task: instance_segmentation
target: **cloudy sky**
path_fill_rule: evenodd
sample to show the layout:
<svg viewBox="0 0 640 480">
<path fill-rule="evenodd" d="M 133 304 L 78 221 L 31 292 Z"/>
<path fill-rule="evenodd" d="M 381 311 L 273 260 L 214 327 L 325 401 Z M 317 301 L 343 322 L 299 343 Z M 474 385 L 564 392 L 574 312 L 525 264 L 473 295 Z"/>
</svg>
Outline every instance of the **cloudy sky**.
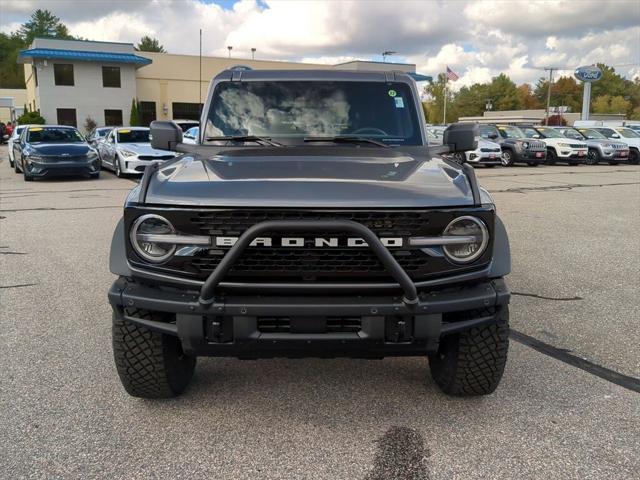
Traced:
<svg viewBox="0 0 640 480">
<path fill-rule="evenodd" d="M 0 5 L 0 31 L 9 32 L 16 29 L 36 8 L 46 8 L 61 18 L 73 34 L 94 40 L 136 42 L 143 35 L 156 36 L 170 53 L 198 54 L 198 29 L 203 28 L 203 50 L 205 54 L 227 56 L 227 45 L 233 46 L 233 56 L 249 59 L 251 47 L 257 48 L 256 58 L 335 63 L 356 59 L 381 60 L 380 52 L 387 50 L 396 51 L 395 61 L 415 63 L 420 73 L 435 75 L 448 65 L 461 76 L 456 86 L 486 81 L 503 71 L 518 83 L 534 82 L 544 74 L 543 66 L 560 67 L 568 76 L 576 66 L 601 62 L 616 66 L 616 70 L 629 78 L 640 76 L 640 0 L 560 0 L 552 1 L 516 0 L 440 1 L 330 0 L 326 1 L 222 0 L 1 0 Z"/>
</svg>

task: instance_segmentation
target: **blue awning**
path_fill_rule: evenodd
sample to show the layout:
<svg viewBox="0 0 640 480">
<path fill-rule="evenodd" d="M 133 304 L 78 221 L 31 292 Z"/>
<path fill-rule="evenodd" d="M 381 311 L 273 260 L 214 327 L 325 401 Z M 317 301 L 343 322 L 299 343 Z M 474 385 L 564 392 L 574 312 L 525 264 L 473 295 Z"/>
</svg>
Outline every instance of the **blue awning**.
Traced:
<svg viewBox="0 0 640 480">
<path fill-rule="evenodd" d="M 68 60 L 96 62 L 120 63 L 133 64 L 143 66 L 152 63 L 152 60 L 138 55 L 125 53 L 69 50 L 42 48 L 37 48 L 33 49 L 25 50 L 20 51 L 18 58 L 19 63 L 24 63 L 24 59 L 29 58 L 63 59 Z"/>
<path fill-rule="evenodd" d="M 408 73 L 408 75 L 412 77 L 416 82 L 428 81 L 432 81 L 432 76 L 429 76 L 417 73 Z"/>
</svg>

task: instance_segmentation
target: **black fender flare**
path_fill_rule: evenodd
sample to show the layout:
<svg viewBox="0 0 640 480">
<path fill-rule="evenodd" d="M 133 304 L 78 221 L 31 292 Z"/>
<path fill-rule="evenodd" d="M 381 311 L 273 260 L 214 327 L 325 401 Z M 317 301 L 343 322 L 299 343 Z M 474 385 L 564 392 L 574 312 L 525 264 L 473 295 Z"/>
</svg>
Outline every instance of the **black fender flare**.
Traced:
<svg viewBox="0 0 640 480">
<path fill-rule="evenodd" d="M 125 243 L 124 219 L 122 217 L 117 224 L 112 237 L 109 261 L 109 269 L 113 274 L 126 277 L 131 277 L 132 273 L 127 262 L 126 248 Z"/>
<path fill-rule="evenodd" d="M 489 274 L 489 278 L 497 278 L 505 276 L 511 272 L 511 261 L 510 246 L 507 231 L 501 219 L 496 214 L 495 221 L 493 249 L 493 254 L 491 266 Z"/>
</svg>

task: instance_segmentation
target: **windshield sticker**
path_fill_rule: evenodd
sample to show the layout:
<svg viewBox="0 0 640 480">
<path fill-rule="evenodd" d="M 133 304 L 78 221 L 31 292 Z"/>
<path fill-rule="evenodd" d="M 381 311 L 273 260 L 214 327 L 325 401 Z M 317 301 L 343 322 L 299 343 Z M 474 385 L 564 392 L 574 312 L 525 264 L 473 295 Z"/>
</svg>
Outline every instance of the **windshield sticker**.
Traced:
<svg viewBox="0 0 640 480">
<path fill-rule="evenodd" d="M 395 97 L 395 107 L 399 109 L 402 108 L 404 108 L 404 104 L 403 99 L 402 97 Z"/>
<path fill-rule="evenodd" d="M 396 97 L 397 93 L 395 90 L 392 89 L 388 91 L 388 95 L 393 98 L 394 97 Z"/>
<path fill-rule="evenodd" d="M 117 131 L 119 132 L 118 133 L 129 133 L 132 131 L 128 129 L 121 129 Z"/>
<path fill-rule="evenodd" d="M 35 128 L 30 128 L 29 131 L 32 132 L 37 131 L 41 131 L 44 129 L 40 127 L 33 127 Z"/>
</svg>

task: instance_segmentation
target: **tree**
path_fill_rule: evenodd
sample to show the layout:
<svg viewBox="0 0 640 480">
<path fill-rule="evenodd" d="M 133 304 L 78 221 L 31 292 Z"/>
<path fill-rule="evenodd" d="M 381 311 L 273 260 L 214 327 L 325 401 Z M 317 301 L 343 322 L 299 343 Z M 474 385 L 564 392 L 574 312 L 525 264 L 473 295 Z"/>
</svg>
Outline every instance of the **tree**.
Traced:
<svg viewBox="0 0 640 480">
<path fill-rule="evenodd" d="M 153 38 L 145 35 L 141 38 L 140 42 L 136 45 L 136 49 L 140 51 L 166 53 L 166 51 L 156 38 Z"/>
<path fill-rule="evenodd" d="M 545 120 L 543 119 L 541 123 L 544 125 L 555 126 L 566 126 L 567 122 L 562 115 L 556 114 L 552 115 L 551 115 Z"/>
<path fill-rule="evenodd" d="M 87 116 L 85 120 L 84 126 L 85 132 L 89 133 L 97 127 L 97 123 L 89 116 Z"/>
<path fill-rule="evenodd" d="M 60 19 L 49 11 L 38 9 L 31 15 L 29 20 L 23 24 L 18 30 L 18 34 L 26 45 L 30 45 L 35 37 L 53 37 L 63 39 L 74 39 L 69 33 L 68 29 L 65 25 L 61 23 Z"/>
<path fill-rule="evenodd" d="M 24 125 L 27 124 L 45 124 L 46 122 L 44 118 L 40 114 L 38 110 L 33 112 L 27 112 L 20 116 L 17 120 L 18 124 Z"/>
<path fill-rule="evenodd" d="M 533 91 L 530 85 L 525 83 L 517 87 L 518 94 L 521 103 L 524 109 L 537 109 L 541 108 L 541 104 L 537 97 L 533 93 Z"/>
<path fill-rule="evenodd" d="M 135 99 L 132 99 L 131 111 L 130 116 L 130 123 L 129 121 L 130 126 L 136 126 L 140 125 L 137 103 Z"/>
<path fill-rule="evenodd" d="M 630 101 L 621 96 L 602 95 L 597 97 L 593 101 L 593 113 L 626 113 L 628 111 L 632 111 L 632 106 Z"/>
<path fill-rule="evenodd" d="M 489 97 L 492 101 L 494 109 L 499 111 L 508 110 L 513 110 L 522 108 L 522 103 L 515 83 L 505 74 L 502 73 L 492 79 L 492 81 L 489 85 L 488 90 Z"/>
</svg>

